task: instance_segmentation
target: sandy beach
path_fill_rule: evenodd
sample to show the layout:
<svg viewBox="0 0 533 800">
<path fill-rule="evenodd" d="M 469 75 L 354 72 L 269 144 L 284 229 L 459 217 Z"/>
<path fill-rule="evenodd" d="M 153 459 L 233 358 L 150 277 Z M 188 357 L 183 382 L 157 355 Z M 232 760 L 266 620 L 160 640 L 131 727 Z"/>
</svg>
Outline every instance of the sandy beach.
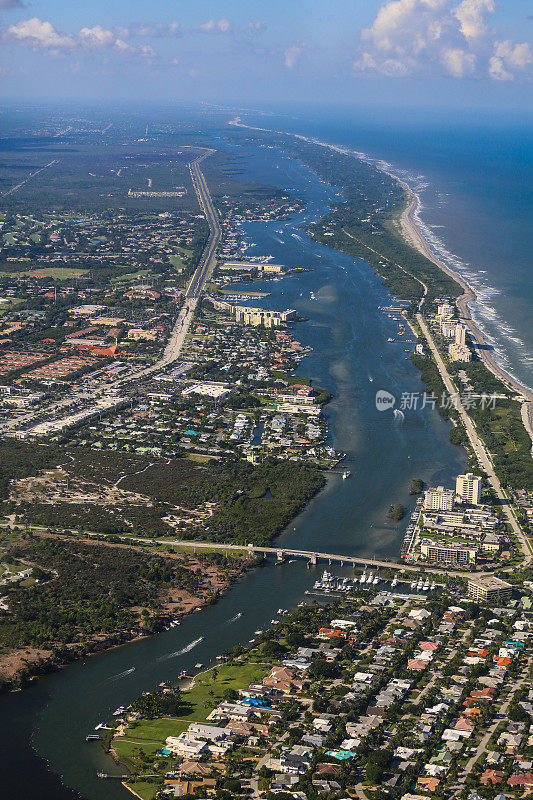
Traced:
<svg viewBox="0 0 533 800">
<path fill-rule="evenodd" d="M 273 133 L 292 137 L 306 142 L 324 147 L 344 155 L 349 155 L 372 163 L 378 169 L 387 174 L 400 184 L 407 194 L 408 202 L 398 220 L 399 232 L 408 244 L 416 249 L 448 275 L 462 287 L 464 293 L 455 300 L 460 318 L 468 329 L 472 338 L 476 342 L 478 355 L 487 368 L 511 390 L 524 398 L 521 407 L 521 414 L 524 426 L 532 442 L 532 456 L 533 454 L 533 391 L 527 388 L 506 372 L 493 356 L 493 350 L 472 318 L 468 303 L 476 300 L 476 294 L 467 282 L 456 272 L 443 263 L 433 251 L 416 223 L 416 219 L 420 206 L 420 199 L 399 176 L 376 164 L 375 160 L 349 148 L 328 143 L 312 137 L 276 130 L 272 130 L 246 125 L 238 116 L 229 121 L 230 125 L 272 134 Z"/>
<path fill-rule="evenodd" d="M 435 264 L 461 286 L 464 293 L 457 298 L 456 303 L 460 318 L 468 329 L 472 338 L 478 346 L 477 352 L 481 360 L 490 371 L 510 389 L 516 392 L 524 398 L 521 409 L 523 423 L 533 443 L 533 393 L 505 371 L 495 360 L 492 353 L 492 347 L 488 345 L 483 335 L 472 318 L 468 304 L 476 299 L 476 294 L 463 278 L 444 264 L 432 250 L 416 223 L 416 218 L 420 204 L 418 196 L 411 190 L 407 184 L 394 174 L 388 173 L 404 188 L 408 195 L 408 202 L 399 219 L 400 233 L 407 242 Z"/>
</svg>

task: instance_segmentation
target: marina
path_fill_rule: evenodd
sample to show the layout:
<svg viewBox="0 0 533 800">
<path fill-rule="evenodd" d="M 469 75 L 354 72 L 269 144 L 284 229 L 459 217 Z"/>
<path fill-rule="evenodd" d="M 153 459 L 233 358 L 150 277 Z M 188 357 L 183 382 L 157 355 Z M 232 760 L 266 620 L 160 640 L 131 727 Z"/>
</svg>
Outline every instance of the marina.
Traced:
<svg viewBox="0 0 533 800">
<path fill-rule="evenodd" d="M 465 467 L 464 455 L 448 441 L 449 426 L 434 412 L 410 412 L 399 426 L 391 415 L 375 410 L 375 387 L 386 387 L 395 395 L 421 389 L 419 374 L 408 360 L 398 358 L 398 343 L 387 344 L 391 321 L 378 308 L 392 304 L 389 293 L 367 264 L 313 242 L 300 228 L 327 213 L 329 203 L 338 199 L 338 191 L 315 178 L 303 165 L 267 150 L 242 149 L 245 180 L 275 184 L 274 159 L 279 159 L 291 176 L 289 182 L 307 202 L 305 210 L 286 223 L 250 222 L 243 227 L 259 251 L 290 267 L 314 262 L 314 270 L 285 276 L 279 283 L 256 281 L 253 288 L 272 292 L 268 298 L 257 302 L 274 309 L 295 308 L 309 319 L 298 324 L 298 339 L 313 350 L 300 363 L 315 385 L 332 392 L 333 399 L 325 408 L 331 445 L 343 451 L 353 476 L 347 481 L 337 474 L 328 475 L 325 488 L 299 515 L 274 545 L 288 549 L 336 553 L 351 557 L 397 558 L 405 532 L 405 523 L 390 523 L 386 517 L 390 503 L 401 501 L 411 514 L 415 501 L 408 495 L 411 478 L 420 476 L 426 482 L 446 484 Z M 34 683 L 24 692 L 5 696 L 0 702 L 3 725 L 0 731 L 0 744 L 7 767 L 3 775 L 4 792 L 18 800 L 33 800 L 37 784 L 40 800 L 79 800 L 80 795 L 91 800 L 125 800 L 130 796 L 117 780 L 98 780 L 97 773 L 124 774 L 97 744 L 86 746 L 85 736 L 104 720 L 113 720 L 113 711 L 163 682 L 194 675 L 194 664 L 214 665 L 221 654 L 268 628 L 280 608 L 293 609 L 305 598 L 323 572 L 290 555 L 281 563 L 271 563 L 242 577 L 224 597 L 161 634 L 88 658 Z M 352 566 L 327 566 L 332 575 L 354 581 Z M 285 234 L 286 245 L 277 244 L 275 228 L 290 232 L 291 225 L 301 234 L 302 241 Z M 187 648 L 202 636 L 192 651 Z M 239 613 L 243 616 L 228 624 Z"/>
</svg>

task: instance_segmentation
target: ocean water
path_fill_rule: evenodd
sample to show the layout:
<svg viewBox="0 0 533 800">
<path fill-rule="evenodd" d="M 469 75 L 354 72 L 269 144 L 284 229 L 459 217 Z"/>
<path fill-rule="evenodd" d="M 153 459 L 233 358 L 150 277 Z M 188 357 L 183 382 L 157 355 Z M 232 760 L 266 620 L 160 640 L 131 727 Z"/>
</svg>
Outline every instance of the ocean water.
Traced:
<svg viewBox="0 0 533 800">
<path fill-rule="evenodd" d="M 409 184 L 421 199 L 419 224 L 434 250 L 449 266 L 461 274 L 477 293 L 477 299 L 471 306 L 473 316 L 494 349 L 495 356 L 502 366 L 526 386 L 533 389 L 533 118 L 460 115 L 456 112 L 404 112 L 304 107 L 260 115 L 253 113 L 242 115 L 243 121 L 269 128 L 307 135 L 329 143 L 347 146 L 385 164 Z"/>
</svg>

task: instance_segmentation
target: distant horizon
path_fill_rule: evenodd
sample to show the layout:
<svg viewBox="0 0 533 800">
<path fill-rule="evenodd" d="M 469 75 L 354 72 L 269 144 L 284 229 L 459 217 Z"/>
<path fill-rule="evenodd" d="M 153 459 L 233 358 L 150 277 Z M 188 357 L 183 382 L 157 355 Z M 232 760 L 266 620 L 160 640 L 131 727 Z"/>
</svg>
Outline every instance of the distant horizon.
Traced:
<svg viewBox="0 0 533 800">
<path fill-rule="evenodd" d="M 533 110 L 533 16 L 529 0 L 339 0 L 326 4 L 321 0 L 308 0 L 304 3 L 273 0 L 267 5 L 257 0 L 200 0 L 194 6 L 163 0 L 156 4 L 140 0 L 116 3 L 93 0 L 89 7 L 57 0 L 0 0 L 0 44 L 4 53 L 4 93 L 16 101 L 50 102 L 83 99 L 98 102 L 187 102 L 201 98 L 210 103 L 239 103 L 338 101 L 388 106 L 523 109 Z"/>
</svg>

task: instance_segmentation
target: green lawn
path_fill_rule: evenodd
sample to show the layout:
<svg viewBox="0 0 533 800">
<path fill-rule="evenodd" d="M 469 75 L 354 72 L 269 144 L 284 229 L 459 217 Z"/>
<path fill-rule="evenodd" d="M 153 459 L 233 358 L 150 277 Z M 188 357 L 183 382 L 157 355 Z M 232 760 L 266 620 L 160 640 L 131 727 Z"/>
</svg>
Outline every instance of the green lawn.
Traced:
<svg viewBox="0 0 533 800">
<path fill-rule="evenodd" d="M 25 276 L 32 277 L 55 278 L 61 280 L 73 277 L 80 277 L 87 274 L 88 270 L 82 269 L 74 269 L 66 267 L 56 267 L 45 268 L 39 268 L 22 272 L 17 274 Z"/>
<path fill-rule="evenodd" d="M 129 784 L 130 787 L 133 792 L 144 800 L 153 800 L 160 787 L 158 784 L 154 783 L 142 782 L 140 781 Z"/>
<path fill-rule="evenodd" d="M 161 749 L 168 736 L 177 736 L 187 728 L 190 722 L 205 722 L 211 710 L 223 700 L 224 692 L 229 688 L 237 691 L 261 680 L 272 665 L 268 662 L 251 662 L 221 665 L 215 678 L 212 669 L 198 676 L 192 689 L 183 694 L 190 708 L 179 718 L 164 717 L 153 720 L 142 720 L 133 724 L 127 729 L 124 737 L 116 737 L 112 743 L 118 755 L 127 761 L 137 746 L 150 755 Z"/>
<path fill-rule="evenodd" d="M 148 269 L 142 270 L 134 273 L 129 273 L 122 275 L 117 276 L 111 279 L 111 283 L 133 282 L 139 279 L 148 277 L 151 275 L 151 271 Z"/>
</svg>

